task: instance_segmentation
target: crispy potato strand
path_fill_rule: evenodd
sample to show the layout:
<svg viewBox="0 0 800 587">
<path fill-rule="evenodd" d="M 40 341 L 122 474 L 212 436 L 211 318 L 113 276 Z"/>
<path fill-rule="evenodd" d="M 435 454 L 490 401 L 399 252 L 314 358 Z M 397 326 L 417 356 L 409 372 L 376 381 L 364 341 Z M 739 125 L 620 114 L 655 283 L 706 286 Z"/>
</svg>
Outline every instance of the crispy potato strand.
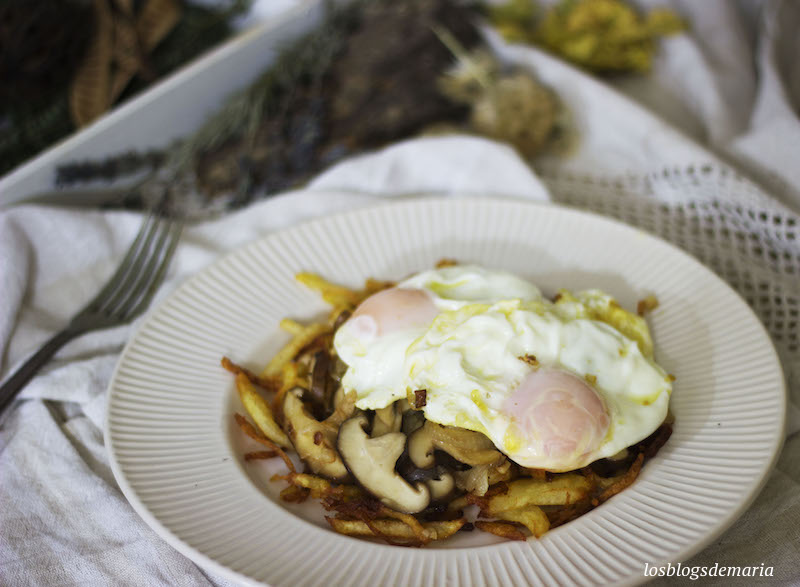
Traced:
<svg viewBox="0 0 800 587">
<path fill-rule="evenodd" d="M 392 518 L 406 524 L 414 535 L 417 542 L 424 544 L 436 539 L 436 533 L 430 529 L 426 529 L 415 516 L 396 511 L 386 506 L 376 499 L 370 496 L 345 501 L 333 496 L 323 500 L 323 505 L 326 509 L 338 511 L 340 515 L 348 516 L 363 521 L 377 535 L 381 535 L 381 529 L 370 526 L 374 520 Z M 385 539 L 388 537 L 380 536 Z"/>
<path fill-rule="evenodd" d="M 245 461 L 260 460 L 270 459 L 279 456 L 277 452 L 272 450 L 267 450 L 263 451 L 257 451 L 249 452 L 244 454 Z"/>
<path fill-rule="evenodd" d="M 546 512 L 548 518 L 550 522 L 551 529 L 571 521 L 579 517 L 595 507 L 599 503 L 596 499 L 592 500 L 588 498 L 574 504 Z"/>
<path fill-rule="evenodd" d="M 281 329 L 293 336 L 296 336 L 303 333 L 305 326 L 298 322 L 289 318 L 285 318 L 280 321 L 279 325 Z"/>
<path fill-rule="evenodd" d="M 357 292 L 348 288 L 331 283 L 317 274 L 306 272 L 301 272 L 296 275 L 296 280 L 307 287 L 320 293 L 324 301 L 335 307 L 355 307 L 361 300 L 361 295 Z"/>
<path fill-rule="evenodd" d="M 283 489 L 280 494 L 281 499 L 290 503 L 302 503 L 309 497 L 311 493 L 309 489 L 296 485 L 290 485 Z"/>
<path fill-rule="evenodd" d="M 260 394 L 244 373 L 239 373 L 236 377 L 236 385 L 240 400 L 262 435 L 281 447 L 288 448 L 292 446 L 291 442 L 279 425 L 268 403 Z"/>
<path fill-rule="evenodd" d="M 386 540 L 393 541 L 404 546 L 421 546 L 413 531 L 408 525 L 400 521 L 392 519 L 375 519 L 368 522 L 349 518 L 325 517 L 333 529 L 340 533 L 353 536 L 371 536 L 380 537 Z M 422 525 L 435 536 L 434 540 L 441 540 L 451 536 L 466 525 L 466 520 L 462 518 L 452 520 L 427 522 Z M 404 541 L 399 543 L 398 538 Z"/>
<path fill-rule="evenodd" d="M 291 472 L 297 472 L 294 464 L 285 452 L 277 445 L 262 435 L 251 423 L 247 421 L 245 417 L 237 413 L 233 415 L 241 430 L 248 436 L 254 440 L 266 446 L 277 453 L 284 461 Z"/>
<path fill-rule="evenodd" d="M 274 356 L 262 371 L 259 376 L 267 379 L 276 377 L 280 375 L 284 366 L 295 358 L 298 353 L 305 347 L 312 343 L 319 335 L 325 333 L 329 328 L 326 324 L 320 323 L 315 323 L 306 327 L 300 332 L 294 335 L 292 339 Z"/>
<path fill-rule="evenodd" d="M 644 461 L 644 452 L 638 454 L 638 455 L 628 471 L 624 474 L 616 481 L 602 492 L 598 498 L 599 502 L 602 503 L 606 501 L 623 490 L 631 485 L 637 478 Z"/>
<path fill-rule="evenodd" d="M 521 524 L 527 528 L 534 537 L 538 538 L 545 534 L 550 528 L 550 523 L 545 513 L 538 506 L 529 506 L 524 508 L 506 511 L 497 514 L 497 517 L 507 521 Z"/>
<path fill-rule="evenodd" d="M 221 366 L 228 371 L 236 375 L 242 374 L 254 384 L 259 386 L 269 391 L 276 391 L 277 380 L 270 378 L 262 377 L 243 367 L 233 362 L 227 357 L 223 357 L 221 360 Z"/>
<path fill-rule="evenodd" d="M 279 380 L 277 391 L 272 400 L 272 408 L 274 412 L 282 418 L 282 407 L 285 394 L 296 386 L 301 383 L 299 373 L 298 365 L 292 362 L 285 365 L 277 379 Z"/>
<path fill-rule="evenodd" d="M 273 476 L 272 480 L 282 480 L 287 481 L 290 485 L 302 488 L 308 490 L 312 497 L 320 499 L 329 497 L 347 502 L 365 497 L 364 493 L 358 486 L 345 484 L 335 484 L 324 478 L 314 475 L 302 473 L 291 472 L 286 475 L 277 475 Z"/>
<path fill-rule="evenodd" d="M 527 538 L 523 532 L 518 527 L 511 523 L 479 520 L 474 522 L 474 526 L 481 530 L 510 540 L 525 541 Z"/>
</svg>

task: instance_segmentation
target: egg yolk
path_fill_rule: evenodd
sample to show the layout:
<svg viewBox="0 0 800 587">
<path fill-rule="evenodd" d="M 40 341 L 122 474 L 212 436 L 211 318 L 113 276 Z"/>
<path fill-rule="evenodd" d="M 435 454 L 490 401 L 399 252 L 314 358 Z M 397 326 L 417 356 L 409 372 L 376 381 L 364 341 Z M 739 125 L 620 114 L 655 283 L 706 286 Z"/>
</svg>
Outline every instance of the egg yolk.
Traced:
<svg viewBox="0 0 800 587">
<path fill-rule="evenodd" d="M 516 423 L 518 431 L 551 462 L 560 461 L 568 462 L 597 449 L 605 437 L 609 427 L 610 419 L 603 401 L 596 390 L 579 377 L 563 371 L 541 369 L 530 373 L 505 401 L 503 409 Z"/>
<path fill-rule="evenodd" d="M 363 339 L 369 339 L 403 330 L 428 326 L 437 315 L 438 311 L 430 295 L 423 290 L 407 288 L 390 288 L 377 293 L 364 300 L 356 309 L 347 323 L 352 332 Z"/>
</svg>

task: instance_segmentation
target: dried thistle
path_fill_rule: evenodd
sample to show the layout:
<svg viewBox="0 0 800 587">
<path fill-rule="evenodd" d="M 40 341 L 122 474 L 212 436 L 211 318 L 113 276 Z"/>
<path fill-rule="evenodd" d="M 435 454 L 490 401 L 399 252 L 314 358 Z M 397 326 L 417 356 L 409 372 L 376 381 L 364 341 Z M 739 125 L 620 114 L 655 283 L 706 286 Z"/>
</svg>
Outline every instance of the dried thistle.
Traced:
<svg viewBox="0 0 800 587">
<path fill-rule="evenodd" d="M 555 93 L 541 84 L 529 73 L 520 69 L 504 68 L 485 48 L 469 52 L 459 45 L 455 39 L 444 30 L 436 30 L 437 35 L 456 57 L 456 64 L 437 81 L 441 92 L 453 101 L 471 105 L 469 121 L 470 130 L 494 139 L 511 143 L 527 159 L 533 158 L 554 142 L 563 125 L 563 109 Z"/>
</svg>

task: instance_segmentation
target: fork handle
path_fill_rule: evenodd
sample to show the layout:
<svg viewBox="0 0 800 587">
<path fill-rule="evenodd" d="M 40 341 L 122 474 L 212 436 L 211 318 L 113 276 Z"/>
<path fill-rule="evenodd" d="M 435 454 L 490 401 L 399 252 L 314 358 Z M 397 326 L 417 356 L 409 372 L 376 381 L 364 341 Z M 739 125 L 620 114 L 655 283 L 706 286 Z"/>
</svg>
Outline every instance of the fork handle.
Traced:
<svg viewBox="0 0 800 587">
<path fill-rule="evenodd" d="M 79 333 L 68 328 L 56 334 L 50 339 L 17 370 L 0 388 L 0 414 L 6 407 L 16 395 L 30 380 L 43 365 L 66 343 Z"/>
</svg>

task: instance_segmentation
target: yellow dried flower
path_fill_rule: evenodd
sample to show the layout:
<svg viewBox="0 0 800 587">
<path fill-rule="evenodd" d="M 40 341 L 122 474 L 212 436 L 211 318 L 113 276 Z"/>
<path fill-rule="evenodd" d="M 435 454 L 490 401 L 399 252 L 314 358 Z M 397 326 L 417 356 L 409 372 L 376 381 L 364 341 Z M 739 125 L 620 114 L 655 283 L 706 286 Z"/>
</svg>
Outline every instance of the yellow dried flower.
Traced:
<svg viewBox="0 0 800 587">
<path fill-rule="evenodd" d="M 552 135 L 558 113 L 558 103 L 553 93 L 534 81 L 528 73 L 517 73 L 501 78 L 474 104 L 470 121 L 473 128 L 483 135 L 513 144 L 525 158 L 531 158 L 539 153 Z"/>
<path fill-rule="evenodd" d="M 595 72 L 649 72 L 656 49 L 655 42 L 659 37 L 676 33 L 686 29 L 686 23 L 677 15 L 669 9 L 654 9 L 642 18 L 632 7 L 622 0 L 563 0 L 546 11 L 537 19 L 535 5 L 529 0 L 510 0 L 509 2 L 489 10 L 490 19 L 499 32 L 509 41 L 534 43 L 578 65 Z"/>
</svg>

